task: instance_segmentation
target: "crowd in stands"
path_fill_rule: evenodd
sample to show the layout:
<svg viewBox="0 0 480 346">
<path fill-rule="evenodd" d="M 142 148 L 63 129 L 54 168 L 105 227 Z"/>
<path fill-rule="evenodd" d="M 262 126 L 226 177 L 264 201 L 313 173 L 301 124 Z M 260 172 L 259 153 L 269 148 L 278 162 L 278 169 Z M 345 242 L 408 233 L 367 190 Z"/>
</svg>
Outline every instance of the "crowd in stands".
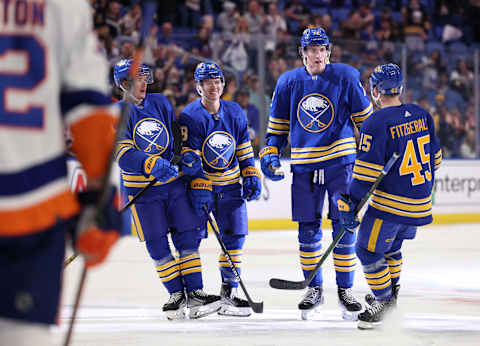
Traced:
<svg viewBox="0 0 480 346">
<path fill-rule="evenodd" d="M 475 136 L 474 83 L 480 79 L 473 74 L 473 58 L 475 50 L 480 50 L 480 0 L 395 0 L 391 1 L 369 0 L 232 0 L 186 0 L 180 1 L 162 0 L 146 45 L 145 61 L 154 71 L 154 84 L 149 86 L 149 92 L 160 92 L 169 98 L 178 115 L 184 106 L 197 98 L 192 71 L 201 60 L 211 59 L 220 62 L 226 73 L 226 85 L 223 99 L 238 101 L 246 112 L 255 145 L 259 144 L 261 121 L 267 121 L 268 116 L 261 113 L 262 105 L 269 105 L 269 99 L 279 75 L 292 68 L 304 66 L 298 54 L 298 40 L 306 26 L 321 26 L 326 30 L 333 44 L 331 61 L 351 64 L 360 71 L 365 88 L 369 91 L 368 76 L 376 64 L 393 61 L 402 67 L 406 80 L 404 101 L 419 103 L 434 115 L 445 158 L 475 158 Z M 112 66 L 120 59 L 133 57 L 135 44 L 138 39 L 142 12 L 138 0 L 91 0 L 95 27 L 103 49 Z M 265 66 L 259 67 L 258 54 L 264 54 Z"/>
</svg>

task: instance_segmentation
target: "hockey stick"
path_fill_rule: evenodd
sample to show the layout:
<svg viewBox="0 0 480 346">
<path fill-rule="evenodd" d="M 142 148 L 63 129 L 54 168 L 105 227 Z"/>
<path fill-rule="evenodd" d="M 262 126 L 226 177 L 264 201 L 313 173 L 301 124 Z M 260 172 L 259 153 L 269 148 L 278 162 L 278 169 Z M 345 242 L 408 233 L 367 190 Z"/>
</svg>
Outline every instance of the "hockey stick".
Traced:
<svg viewBox="0 0 480 346">
<path fill-rule="evenodd" d="M 107 202 L 110 194 L 110 186 L 109 181 L 113 166 L 116 144 L 123 131 L 125 124 L 126 115 L 128 110 L 128 105 L 125 101 L 121 110 L 118 128 L 117 129 L 116 138 L 113 144 L 104 180 L 97 205 L 97 209 L 96 218 L 101 225 L 102 216 L 100 212 Z M 137 48 L 137 52 L 130 71 L 131 76 L 134 77 L 143 59 L 144 43 L 150 29 L 157 6 L 156 0 L 145 0 L 143 4 L 143 12 L 145 15 L 142 22 L 140 39 Z M 76 293 L 74 305 L 70 322 L 63 346 L 69 346 L 73 332 L 73 328 L 76 320 L 76 316 L 78 311 L 88 272 L 86 262 L 84 262 L 82 273 Z M 76 258 L 76 254 L 74 257 L 70 262 Z M 64 268 L 66 266 L 64 262 Z"/>
<path fill-rule="evenodd" d="M 173 165 L 178 164 L 181 159 L 181 152 L 182 148 L 181 133 L 180 128 L 177 122 L 173 120 L 172 125 L 173 143 L 174 155 L 170 161 Z M 159 180 L 155 178 L 140 191 L 128 202 L 120 209 L 121 213 L 125 212 L 132 205 L 147 191 Z M 63 268 L 66 267 L 78 257 L 77 252 L 65 260 L 64 263 Z"/>
<path fill-rule="evenodd" d="M 175 165 L 179 163 L 181 159 L 182 144 L 180 127 L 176 121 L 173 121 L 172 123 L 173 145 L 174 155 L 170 162 Z M 140 191 L 128 202 L 121 208 L 120 212 L 122 213 L 128 209 L 133 204 L 147 191 L 156 183 L 158 182 L 158 178 L 154 178 L 153 180 Z"/>
<path fill-rule="evenodd" d="M 306 288 L 318 272 L 322 265 L 333 249 L 336 246 L 343 236 L 345 232 L 344 228 L 341 230 L 324 253 L 319 261 L 306 279 L 302 281 L 292 281 L 275 278 L 270 279 L 269 283 L 272 288 L 290 290 L 298 290 Z M 382 170 L 380 174 L 368 191 L 359 202 L 355 209 L 355 217 L 358 213 L 367 202 L 374 191 L 399 157 L 399 153 L 394 153 Z"/>
<path fill-rule="evenodd" d="M 225 245 L 221 238 L 220 232 L 217 224 L 212 212 L 209 212 L 207 207 L 204 205 L 204 210 L 207 215 L 208 221 L 212 228 L 215 236 L 222 249 L 223 252 L 228 261 L 230 266 L 244 293 L 250 306 L 255 313 L 263 313 L 263 302 L 254 302 L 249 295 L 245 286 Z"/>
</svg>

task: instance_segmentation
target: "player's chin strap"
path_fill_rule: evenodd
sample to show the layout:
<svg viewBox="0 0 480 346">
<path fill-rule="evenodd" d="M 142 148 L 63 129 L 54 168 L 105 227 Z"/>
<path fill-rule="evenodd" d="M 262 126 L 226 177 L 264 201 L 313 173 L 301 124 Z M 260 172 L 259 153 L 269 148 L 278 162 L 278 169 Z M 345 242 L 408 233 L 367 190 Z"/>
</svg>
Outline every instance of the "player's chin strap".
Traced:
<svg viewBox="0 0 480 346">
<path fill-rule="evenodd" d="M 380 103 L 380 95 L 381 97 L 380 93 L 376 87 L 371 90 L 371 95 L 373 100 L 375 104 L 379 107 L 381 106 Z M 375 97 L 375 89 L 377 89 L 377 94 Z"/>
<path fill-rule="evenodd" d="M 124 101 L 130 104 L 134 104 L 138 105 L 144 100 L 138 98 L 133 95 L 133 86 L 130 86 L 126 89 L 122 86 L 119 88 L 123 91 L 124 95 Z M 132 83 L 131 81 L 128 83 Z"/>
</svg>

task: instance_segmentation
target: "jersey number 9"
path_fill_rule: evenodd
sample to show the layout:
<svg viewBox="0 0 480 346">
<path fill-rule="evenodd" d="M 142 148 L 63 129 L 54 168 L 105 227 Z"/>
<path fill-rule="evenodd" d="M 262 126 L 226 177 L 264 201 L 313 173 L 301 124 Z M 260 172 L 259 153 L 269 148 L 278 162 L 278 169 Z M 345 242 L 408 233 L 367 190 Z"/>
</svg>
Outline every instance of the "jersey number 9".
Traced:
<svg viewBox="0 0 480 346">
<path fill-rule="evenodd" d="M 411 183 L 413 186 L 425 183 L 425 179 L 430 182 L 432 177 L 431 171 L 430 158 L 430 154 L 425 152 L 425 145 L 430 143 L 430 135 L 424 135 L 426 136 L 418 137 L 416 141 L 418 150 L 420 157 L 419 161 L 415 150 L 415 145 L 412 139 L 408 140 L 406 147 L 399 170 L 399 174 L 402 176 L 404 175 L 413 174 L 413 177 L 411 179 Z M 427 168 L 424 172 L 424 174 L 421 173 L 424 164 L 427 164 Z"/>
</svg>

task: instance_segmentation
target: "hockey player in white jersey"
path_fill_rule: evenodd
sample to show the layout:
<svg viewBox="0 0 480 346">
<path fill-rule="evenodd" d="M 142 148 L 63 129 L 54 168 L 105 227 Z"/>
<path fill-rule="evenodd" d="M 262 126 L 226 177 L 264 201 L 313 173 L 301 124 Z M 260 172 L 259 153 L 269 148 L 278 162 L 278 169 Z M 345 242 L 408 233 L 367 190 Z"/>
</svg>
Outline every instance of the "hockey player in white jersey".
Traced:
<svg viewBox="0 0 480 346">
<path fill-rule="evenodd" d="M 104 221 L 100 224 L 87 216 L 95 212 L 97 201 L 102 187 L 114 140 L 114 131 L 118 117 L 118 107 L 112 106 L 108 91 L 108 69 L 106 61 L 99 53 L 88 2 L 84 0 L 58 0 L 18 1 L 0 1 L 2 20 L 0 24 L 0 270 L 0 345 L 53 345 L 48 326 L 57 323 L 59 307 L 66 237 L 73 236 L 75 249 L 84 256 L 88 267 L 102 262 L 119 235 L 121 217 L 114 207 L 112 198 L 101 211 Z M 69 128 L 75 140 L 71 149 L 83 166 L 88 179 L 87 190 L 76 195 L 70 191 L 67 179 L 65 127 Z M 81 228 L 79 219 L 89 223 L 91 227 Z"/>
</svg>

